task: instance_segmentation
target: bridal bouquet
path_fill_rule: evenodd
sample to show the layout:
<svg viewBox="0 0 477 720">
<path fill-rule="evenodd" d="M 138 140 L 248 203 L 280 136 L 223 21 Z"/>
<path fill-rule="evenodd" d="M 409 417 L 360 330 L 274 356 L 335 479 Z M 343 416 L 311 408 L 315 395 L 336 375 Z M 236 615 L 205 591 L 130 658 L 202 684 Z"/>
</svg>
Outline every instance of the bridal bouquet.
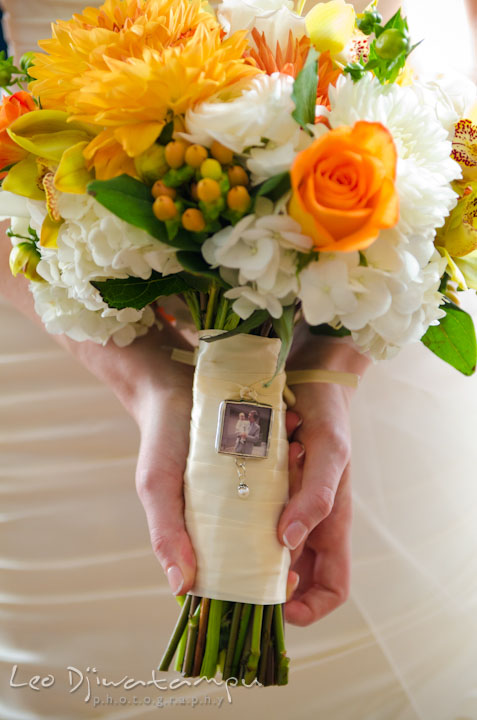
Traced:
<svg viewBox="0 0 477 720">
<path fill-rule="evenodd" d="M 149 330 L 168 296 L 176 296 L 187 305 L 199 334 L 189 455 L 184 485 L 186 524 L 198 558 L 197 580 L 192 592 L 182 599 L 182 612 L 160 667 L 166 670 L 176 654 L 176 668 L 189 675 L 221 676 L 246 683 L 286 684 L 288 671 L 282 613 L 290 554 L 276 538 L 276 524 L 288 494 L 283 368 L 297 320 L 307 322 L 311 332 L 350 336 L 359 348 L 376 359 L 393 356 L 403 345 L 421 340 L 434 352 L 466 375 L 474 372 L 477 355 L 472 319 L 459 306 L 458 290 L 477 289 L 477 123 L 469 93 L 415 78 L 407 60 L 413 48 L 405 18 L 398 12 L 385 24 L 374 2 L 359 16 L 344 0 L 319 1 L 306 16 L 288 0 L 223 0 L 215 11 L 200 0 L 107 0 L 100 9 L 88 8 L 68 21 L 54 23 L 52 37 L 40 43 L 42 53 L 24 55 L 19 68 L 3 57 L 0 75 L 5 87 L 28 82 L 29 87 L 5 96 L 0 112 L 0 214 L 11 218 L 11 271 L 29 278 L 36 309 L 48 330 L 74 339 L 126 345 Z"/>
</svg>

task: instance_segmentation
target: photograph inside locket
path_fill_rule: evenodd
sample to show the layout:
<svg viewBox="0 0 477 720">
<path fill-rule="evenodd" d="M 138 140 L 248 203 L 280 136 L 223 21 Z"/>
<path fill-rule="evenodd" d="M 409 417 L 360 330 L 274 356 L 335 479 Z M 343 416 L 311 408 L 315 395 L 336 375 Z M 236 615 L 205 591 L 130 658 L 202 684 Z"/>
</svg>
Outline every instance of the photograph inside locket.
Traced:
<svg viewBox="0 0 477 720">
<path fill-rule="evenodd" d="M 218 448 L 219 452 L 237 455 L 242 455 L 265 458 L 268 454 L 268 445 L 271 422 L 272 408 L 251 404 L 242 403 L 226 402 L 221 413 L 222 422 Z"/>
</svg>

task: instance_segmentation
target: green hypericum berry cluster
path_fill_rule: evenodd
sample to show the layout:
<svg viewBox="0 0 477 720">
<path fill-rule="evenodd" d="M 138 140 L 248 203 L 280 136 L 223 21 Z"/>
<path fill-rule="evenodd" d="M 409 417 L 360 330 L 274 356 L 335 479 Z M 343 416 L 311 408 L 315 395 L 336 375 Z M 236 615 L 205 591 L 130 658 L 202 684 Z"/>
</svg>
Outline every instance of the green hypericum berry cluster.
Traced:
<svg viewBox="0 0 477 720">
<path fill-rule="evenodd" d="M 361 57 L 359 61 L 350 63 L 344 68 L 344 72 L 350 74 L 354 81 L 361 79 L 365 72 L 372 71 L 382 84 L 395 82 L 401 71 L 404 67 L 408 56 L 417 45 L 411 46 L 408 28 L 407 20 L 401 16 L 400 10 L 383 26 L 382 17 L 375 9 L 361 14 L 357 18 L 357 27 L 364 34 L 370 36 L 374 34 L 374 39 L 370 42 L 369 56 L 366 61 Z"/>
<path fill-rule="evenodd" d="M 8 94 L 13 94 L 9 87 L 16 86 L 23 90 L 23 84 L 31 82 L 33 78 L 29 74 L 29 70 L 34 64 L 35 53 L 31 52 L 25 53 L 21 58 L 19 63 L 20 67 L 14 65 L 12 57 L 7 57 L 5 51 L 0 51 L 0 87 L 5 90 Z"/>
</svg>

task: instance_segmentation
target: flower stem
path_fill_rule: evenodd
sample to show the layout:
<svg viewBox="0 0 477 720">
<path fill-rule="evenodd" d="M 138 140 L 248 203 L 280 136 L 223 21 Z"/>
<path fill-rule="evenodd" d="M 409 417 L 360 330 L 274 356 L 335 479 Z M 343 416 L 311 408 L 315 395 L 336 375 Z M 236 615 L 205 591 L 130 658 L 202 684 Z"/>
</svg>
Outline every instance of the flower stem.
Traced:
<svg viewBox="0 0 477 720">
<path fill-rule="evenodd" d="M 233 657 L 231 672 L 231 676 L 238 679 L 239 665 L 247 633 L 252 608 L 252 604 L 244 604 L 241 611 L 240 622 L 237 636 L 237 640 Z"/>
<path fill-rule="evenodd" d="M 275 637 L 276 661 L 277 668 L 276 675 L 276 685 L 286 685 L 288 682 L 288 674 L 289 658 L 287 658 L 284 637 L 283 614 L 283 609 L 282 605 L 275 605 L 274 610 L 274 633 Z"/>
<path fill-rule="evenodd" d="M 210 679 L 214 678 L 216 673 L 220 634 L 220 629 L 222 613 L 222 600 L 211 599 L 209 613 L 206 640 L 206 644 L 204 656 L 200 672 L 200 676 L 205 676 Z"/>
<path fill-rule="evenodd" d="M 206 313 L 204 325 L 204 329 L 208 329 L 212 328 L 214 324 L 213 319 L 216 306 L 216 302 L 218 293 L 218 287 L 215 281 L 213 281 L 210 287 Z"/>
<path fill-rule="evenodd" d="M 193 320 L 197 330 L 202 330 L 202 321 L 200 308 L 198 300 L 197 295 L 194 290 L 188 290 L 183 293 L 183 297 L 189 308 Z"/>
<path fill-rule="evenodd" d="M 242 603 L 236 602 L 234 606 L 229 637 L 225 661 L 224 667 L 223 678 L 226 679 L 232 677 L 232 670 L 235 651 L 239 629 L 240 619 L 242 608 L 243 607 Z"/>
<path fill-rule="evenodd" d="M 185 628 L 180 639 L 177 649 L 177 653 L 174 668 L 177 671 L 181 673 L 184 660 L 185 650 L 186 649 L 187 631 Z"/>
<path fill-rule="evenodd" d="M 244 675 L 244 682 L 247 684 L 251 684 L 256 677 L 260 657 L 261 643 L 261 634 L 264 606 L 257 604 L 254 608 L 251 642 L 250 651 L 246 660 Z"/>
<path fill-rule="evenodd" d="M 267 605 L 265 608 L 264 615 L 262 637 L 260 656 L 260 664 L 257 677 L 260 683 L 264 685 L 266 684 L 266 680 L 268 664 L 268 655 L 270 646 L 271 632 L 274 610 L 274 605 Z"/>
<path fill-rule="evenodd" d="M 187 677 L 192 674 L 192 670 L 198 630 L 200 607 L 200 598 L 195 608 L 193 613 L 189 616 L 187 632 L 187 638 L 183 668 L 183 675 Z"/>
<path fill-rule="evenodd" d="M 193 677 L 199 675 L 203 658 L 205 644 L 207 631 L 208 619 L 211 599 L 203 598 L 201 604 L 199 623 L 197 642 L 195 650 L 194 660 L 192 672 Z"/>
<path fill-rule="evenodd" d="M 219 303 L 214 327 L 217 329 L 224 329 L 225 324 L 227 319 L 227 316 L 229 308 L 229 302 L 222 293 Z"/>
<path fill-rule="evenodd" d="M 192 598 L 189 594 L 185 600 L 177 622 L 170 639 L 168 645 L 159 665 L 158 669 L 161 671 L 166 671 L 168 670 L 187 623 L 189 610 Z"/>
<path fill-rule="evenodd" d="M 272 638 L 269 643 L 267 666 L 265 681 L 265 686 L 276 685 L 275 670 L 276 665 L 275 660 L 275 650 L 273 640 Z"/>
</svg>

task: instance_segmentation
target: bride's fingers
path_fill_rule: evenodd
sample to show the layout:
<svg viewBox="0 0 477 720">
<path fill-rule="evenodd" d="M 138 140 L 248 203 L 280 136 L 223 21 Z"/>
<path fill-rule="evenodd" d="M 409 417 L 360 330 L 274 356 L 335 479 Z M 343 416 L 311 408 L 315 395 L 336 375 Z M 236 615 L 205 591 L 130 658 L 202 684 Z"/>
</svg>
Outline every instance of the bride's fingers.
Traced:
<svg viewBox="0 0 477 720">
<path fill-rule="evenodd" d="M 152 547 L 166 575 L 172 591 L 175 595 L 187 593 L 193 585 L 196 569 L 196 560 L 190 539 L 186 531 L 184 522 L 183 481 L 184 466 L 187 453 L 177 453 L 177 446 L 172 435 L 163 426 L 161 440 L 154 442 L 146 438 L 142 440 L 136 474 L 136 488 L 146 514 Z"/>
<path fill-rule="evenodd" d="M 299 414 L 294 411 L 286 411 L 286 425 L 287 435 L 290 439 L 297 428 L 301 425 L 303 421 Z"/>
<path fill-rule="evenodd" d="M 343 471 L 349 461 L 350 451 L 348 435 L 332 422 L 310 420 L 296 431 L 295 436 L 296 440 L 301 441 L 306 449 L 304 460 L 303 478 L 300 490 L 292 497 L 282 514 L 279 523 L 279 537 L 283 544 L 292 550 L 304 542 L 311 531 L 331 513 Z"/>
<path fill-rule="evenodd" d="M 349 465 L 343 475 L 332 513 L 313 533 L 307 546 L 308 558 L 304 558 L 301 566 L 299 561 L 296 568 L 300 574 L 300 582 L 296 596 L 287 602 L 285 608 L 285 617 L 288 622 L 302 626 L 308 625 L 320 619 L 335 609 L 346 600 L 349 592 L 350 572 L 351 497 Z"/>
</svg>

